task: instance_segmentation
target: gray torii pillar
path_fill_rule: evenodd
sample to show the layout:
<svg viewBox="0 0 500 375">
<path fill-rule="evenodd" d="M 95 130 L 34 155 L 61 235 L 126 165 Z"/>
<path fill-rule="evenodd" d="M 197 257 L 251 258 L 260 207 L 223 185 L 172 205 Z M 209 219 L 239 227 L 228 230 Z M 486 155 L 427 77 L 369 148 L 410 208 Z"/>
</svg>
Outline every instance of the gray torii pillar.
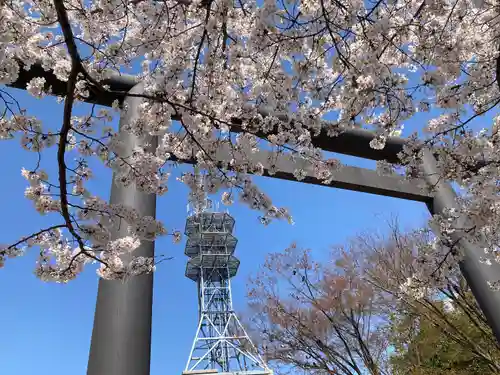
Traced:
<svg viewBox="0 0 500 375">
<path fill-rule="evenodd" d="M 463 253 L 463 259 L 460 263 L 460 269 L 486 318 L 498 342 L 500 343 L 500 292 L 496 292 L 489 287 L 487 282 L 500 279 L 500 265 L 496 262 L 492 260 L 492 265 L 489 266 L 480 262 L 480 258 L 485 258 L 487 257 L 478 246 L 461 237 L 460 233 L 457 233 L 453 239 L 460 247 Z M 431 214 L 440 214 L 446 217 L 445 210 L 452 208 L 458 208 L 456 200 L 456 195 L 450 184 L 442 180 L 434 155 L 430 151 L 426 149 L 423 154 L 422 165 L 425 178 L 430 185 L 435 187 L 435 194 L 431 202 L 428 207 Z M 464 226 L 468 223 L 466 217 L 463 216 L 458 219 L 458 226 Z"/>
<path fill-rule="evenodd" d="M 126 282 L 100 279 L 89 356 L 87 375 L 149 375 L 150 369 L 151 336 L 152 328 L 153 275 L 149 274 L 130 278 Z M 156 216 L 156 195 L 139 192 L 134 186 L 125 187 L 116 185 L 113 181 L 112 185 L 110 203 L 122 203 L 135 209 L 143 216 Z M 128 110 L 122 112 L 120 120 L 120 127 L 138 117 L 138 107 L 143 99 L 135 97 L 127 97 L 125 101 Z M 140 247 L 133 254 L 139 256 L 154 257 L 154 242 L 143 241 Z M 127 150 L 131 151 L 135 146 L 144 144 L 145 141 L 128 134 L 125 140 Z M 113 234 L 114 238 L 126 235 L 127 225 L 123 225 Z M 130 93 L 139 94 L 143 92 L 144 84 L 140 83 L 131 89 Z M 155 148 L 157 141 L 156 136 L 149 140 L 150 148 Z"/>
</svg>

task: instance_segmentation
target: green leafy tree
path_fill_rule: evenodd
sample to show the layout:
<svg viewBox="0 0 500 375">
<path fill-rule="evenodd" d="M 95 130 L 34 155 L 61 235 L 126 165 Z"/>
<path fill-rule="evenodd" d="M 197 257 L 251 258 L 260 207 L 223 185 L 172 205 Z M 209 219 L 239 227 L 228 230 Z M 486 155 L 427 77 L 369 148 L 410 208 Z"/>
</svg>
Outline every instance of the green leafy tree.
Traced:
<svg viewBox="0 0 500 375">
<path fill-rule="evenodd" d="M 409 312 L 399 317 L 394 319 L 393 334 L 393 343 L 395 351 L 390 360 L 393 375 L 490 375 L 498 373 L 497 369 L 481 355 L 472 351 L 443 332 L 442 328 L 428 320 L 416 314 Z M 461 310 L 447 311 L 442 308 L 442 312 L 446 314 L 451 323 L 467 335 L 481 347 L 489 345 L 490 341 L 478 327 L 471 323 L 470 319 Z"/>
</svg>

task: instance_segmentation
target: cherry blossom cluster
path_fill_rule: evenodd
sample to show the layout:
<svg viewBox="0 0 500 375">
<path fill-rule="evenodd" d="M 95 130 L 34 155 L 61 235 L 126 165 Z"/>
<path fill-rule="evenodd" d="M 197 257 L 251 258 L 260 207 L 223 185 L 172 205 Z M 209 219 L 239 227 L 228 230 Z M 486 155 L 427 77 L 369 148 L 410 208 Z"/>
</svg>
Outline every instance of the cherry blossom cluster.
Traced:
<svg viewBox="0 0 500 375">
<path fill-rule="evenodd" d="M 415 285 L 414 279 L 412 277 L 408 277 L 406 281 L 402 284 L 401 283 L 400 289 L 401 293 L 402 293 L 409 296 L 414 299 L 418 300 L 421 299 L 427 295 L 428 293 L 426 289 L 422 284 L 423 283 L 418 283 L 418 285 Z"/>
<path fill-rule="evenodd" d="M 435 217 L 431 222 L 437 235 L 431 234 L 430 229 L 420 230 L 405 236 L 398 245 L 398 251 L 402 253 L 401 257 L 406 259 L 408 266 L 398 271 L 406 278 L 399 283 L 399 291 L 402 295 L 413 299 L 434 298 L 436 289 L 445 288 L 451 277 L 455 276 L 458 270 L 457 264 L 461 260 L 462 252 L 456 237 L 450 235 L 454 232 L 452 220 Z"/>
<path fill-rule="evenodd" d="M 208 194 L 220 194 L 225 205 L 237 200 L 260 212 L 264 225 L 275 219 L 293 220 L 286 209 L 278 207 L 247 175 L 276 175 L 285 161 L 294 165 L 294 177 L 300 181 L 310 176 L 328 185 L 334 178 L 341 162 L 330 158 L 315 144 L 318 135 L 334 137 L 347 129 L 365 127 L 377 135 L 369 144 L 375 149 L 383 149 L 389 137 L 402 135 L 405 123 L 423 113 L 430 116 L 417 130 L 400 158 L 406 178 L 423 177 L 419 167 L 421 147 L 434 149 L 443 178 L 457 183 L 462 190 L 459 213 L 468 217 L 467 228 L 458 228 L 445 217 L 441 218 L 442 235 L 455 231 L 482 242 L 491 255 L 499 244 L 500 218 L 497 177 L 500 171 L 498 117 L 483 130 L 472 130 L 473 121 L 494 110 L 500 101 L 498 80 L 498 8 L 492 0 L 402 0 L 367 2 L 356 0 L 337 1 L 295 0 L 164 0 L 91 1 L 7 0 L 0 3 L 0 84 L 18 84 L 21 76 L 35 66 L 48 73 L 25 82 L 27 91 L 39 100 L 55 92 L 48 79 L 52 73 L 70 92 L 58 99 L 67 104 L 63 124 L 54 130 L 29 113 L 9 90 L 0 90 L 0 104 L 5 110 L 0 121 L 0 139 L 18 138 L 24 148 L 38 154 L 39 161 L 46 148 L 57 148 L 59 173 L 49 181 L 37 165 L 25 194 L 40 213 L 61 213 L 68 247 L 76 240 L 83 263 L 95 256 L 103 268 L 99 273 L 108 277 L 155 268 L 147 258 L 127 261 L 109 243 L 113 241 L 128 249 L 139 240 L 150 240 L 166 232 L 158 222 L 95 198 L 85 185 L 92 176 L 89 159 L 97 158 L 113 170 L 115 183 L 149 193 L 165 194 L 171 181 L 166 168 L 176 162 L 190 162 L 203 171 L 201 184 L 189 173 L 178 179 L 192 190 L 188 200 L 199 203 Z M 72 114 L 73 102 L 86 100 L 92 95 L 115 95 L 103 80 L 132 69 L 144 89 L 124 102 L 115 99 L 112 111 L 93 109 L 85 116 Z M 138 116 L 116 129 L 110 125 L 120 109 L 127 112 L 131 102 L 138 104 Z M 114 226 L 124 219 L 130 232 L 117 239 Z M 378 168 L 381 173 L 394 173 L 394 166 L 380 161 Z M 455 235 L 453 233 L 440 253 L 444 257 Z M 58 254 L 66 254 L 66 243 L 52 249 Z M 63 265 L 68 255 L 57 255 Z M 107 249 L 104 258 L 98 253 Z M 13 253 L 10 248 L 0 254 Z"/>
<path fill-rule="evenodd" d="M 47 173 L 41 170 L 37 172 L 29 171 L 25 169 L 22 169 L 22 175 L 28 182 L 30 186 L 25 189 L 25 197 L 33 202 L 36 209 L 41 215 L 50 212 L 60 212 L 60 201 L 52 198 L 48 190 L 48 186 L 43 182 L 48 180 L 48 176 Z"/>
</svg>

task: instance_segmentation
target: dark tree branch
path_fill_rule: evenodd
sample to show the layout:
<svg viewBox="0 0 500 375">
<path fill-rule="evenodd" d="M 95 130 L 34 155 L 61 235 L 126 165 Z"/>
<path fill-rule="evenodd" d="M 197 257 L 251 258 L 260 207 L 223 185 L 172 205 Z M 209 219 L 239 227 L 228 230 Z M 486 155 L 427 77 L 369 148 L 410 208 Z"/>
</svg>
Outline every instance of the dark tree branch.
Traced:
<svg viewBox="0 0 500 375">
<path fill-rule="evenodd" d="M 5 254 L 8 250 L 15 248 L 21 244 L 44 233 L 47 232 L 60 228 L 65 228 L 68 226 L 65 224 L 61 224 L 59 225 L 55 225 L 48 228 L 43 229 L 26 237 L 24 237 L 15 243 L 8 246 L 9 247 L 1 248 L 0 251 L 0 256 Z"/>
<path fill-rule="evenodd" d="M 86 251 L 84 242 L 82 238 L 75 229 L 68 208 L 68 198 L 67 185 L 65 156 L 68 134 L 71 129 L 71 120 L 74 101 L 74 97 L 78 75 L 82 70 L 81 60 L 76 47 L 65 7 L 63 0 L 54 0 L 54 5 L 58 16 L 58 20 L 62 28 L 68 50 L 71 57 L 71 71 L 68 79 L 64 107 L 63 122 L 60 133 L 57 155 L 57 159 L 58 163 L 61 207 L 61 213 L 65 221 L 68 230 L 78 243 L 80 251 L 87 256 L 101 263 L 107 265 L 105 262 Z"/>
</svg>

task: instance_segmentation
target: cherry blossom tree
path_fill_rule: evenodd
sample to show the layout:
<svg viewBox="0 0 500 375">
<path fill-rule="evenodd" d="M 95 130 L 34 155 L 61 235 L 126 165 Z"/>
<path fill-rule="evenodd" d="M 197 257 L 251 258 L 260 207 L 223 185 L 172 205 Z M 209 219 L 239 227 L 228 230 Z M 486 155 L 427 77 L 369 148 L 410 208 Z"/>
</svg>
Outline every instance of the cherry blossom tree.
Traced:
<svg viewBox="0 0 500 375">
<path fill-rule="evenodd" d="M 436 237 L 428 229 L 405 232 L 393 220 L 388 234 L 364 233 L 349 240 L 346 245 L 334 247 L 329 257 L 321 262 L 314 261 L 310 250 L 301 249 L 294 245 L 284 251 L 270 254 L 258 273 L 250 279 L 248 320 L 262 352 L 279 373 L 294 373 L 298 370 L 321 374 L 381 374 L 398 372 L 421 374 L 427 370 L 416 363 L 405 363 L 417 349 L 429 354 L 438 348 L 424 348 L 425 342 L 453 346 L 453 350 L 462 353 L 463 364 L 479 363 L 487 373 L 498 373 L 500 369 L 500 350 L 494 335 L 455 262 L 449 261 L 428 264 L 428 251 Z M 427 274 L 434 267 L 434 275 Z M 452 351 L 448 361 L 453 362 Z"/>
<path fill-rule="evenodd" d="M 34 246 L 41 249 L 36 274 L 44 280 L 67 281 L 75 278 L 90 262 L 100 262 L 99 276 L 106 278 L 118 278 L 152 271 L 157 260 L 134 257 L 129 262 L 123 259 L 143 242 L 168 233 L 178 240 L 180 236 L 152 218 L 139 215 L 135 210 L 100 199 L 87 189 L 87 182 L 92 176 L 89 160 L 96 158 L 115 172 L 115 182 L 153 194 L 165 194 L 170 183 L 168 169 L 174 160 L 192 159 L 204 172 L 202 184 L 197 183 L 190 172 L 179 179 L 192 190 L 191 199 L 197 199 L 205 193 L 222 193 L 224 202 L 230 203 L 239 195 L 240 201 L 261 212 L 262 223 L 277 219 L 293 220 L 286 209 L 277 207 L 252 181 L 246 173 L 263 174 L 264 166 L 252 158 L 258 150 L 270 151 L 270 175 L 277 159 L 305 160 L 294 172 L 300 182 L 308 172 L 327 184 L 341 164 L 323 153 L 313 141 L 321 132 L 333 138 L 346 129 L 361 127 L 373 130 L 377 136 L 370 146 L 381 150 L 389 136 L 401 134 L 404 123 L 423 111 L 433 115 L 412 138 L 396 166 L 380 163 L 381 171 L 395 170 L 411 178 L 420 176 L 419 163 L 424 147 L 430 147 L 438 156 L 442 179 L 451 180 L 463 187 L 459 210 L 471 220 L 464 233 L 495 255 L 500 223 L 497 180 L 499 163 L 498 118 L 479 132 L 472 131 L 471 123 L 496 107 L 500 99 L 497 76 L 500 67 L 498 55 L 498 7 L 493 0 L 336 0 L 328 2 L 321 0 L 88 0 L 0 0 L 0 83 L 12 86 L 24 71 L 36 66 L 53 73 L 66 86 L 63 115 L 55 129 L 44 123 L 17 101 L 15 92 L 3 87 L 0 92 L 3 110 L 0 122 L 0 138 L 20 141 L 22 147 L 34 154 L 34 166 L 22 171 L 28 184 L 25 194 L 40 214 L 59 215 L 60 224 L 35 232 L 0 250 L 0 264 Z M 112 111 L 95 107 L 82 117 L 75 114 L 74 106 L 94 92 L 104 96 L 112 90 L 102 82 L 111 75 L 133 70 L 144 85 L 141 93 L 115 93 L 127 97 L 141 97 L 140 118 L 119 129 L 110 126 L 117 110 L 128 111 L 127 105 L 115 100 Z M 30 95 L 42 99 L 53 91 L 44 76 L 37 76 L 26 85 Z M 144 146 L 126 151 L 123 140 L 128 134 L 148 141 Z M 111 229 L 121 224 L 130 226 L 128 237 L 110 238 Z M 213 158 L 222 147 L 231 150 L 231 158 L 222 162 Z M 452 222 L 442 219 L 440 225 L 444 235 L 457 230 Z M 43 165 L 57 163 L 58 173 L 48 177 Z M 56 148 L 57 159 L 46 157 L 49 148 Z"/>
<path fill-rule="evenodd" d="M 284 373 L 288 371 L 302 370 L 316 374 L 360 375 L 364 374 L 379 375 L 386 374 L 389 342 L 387 332 L 387 320 L 383 312 L 391 297 L 382 293 L 376 293 L 375 289 L 359 277 L 357 268 L 336 267 L 330 262 L 323 264 L 314 261 L 309 251 L 300 249 L 293 245 L 283 252 L 270 254 L 260 272 L 250 279 L 249 296 L 250 311 L 252 316 L 250 324 L 254 331 L 259 332 L 258 342 L 263 353 L 268 360 L 278 364 L 277 372 Z"/>
<path fill-rule="evenodd" d="M 365 233 L 351 240 L 349 245 L 336 249 L 345 255 L 338 266 L 357 269 L 364 274 L 360 277 L 379 292 L 390 294 L 393 298 L 386 312 L 392 321 L 390 329 L 399 328 L 401 332 L 395 332 L 395 344 L 400 347 L 412 342 L 415 332 L 412 327 L 418 331 L 418 326 L 427 326 L 430 336 L 432 330 L 439 336 L 465 353 L 469 353 L 470 358 L 479 360 L 493 373 L 500 371 L 500 349 L 483 313 L 477 304 L 467 284 L 455 263 L 444 259 L 436 264 L 433 257 L 429 258 L 430 248 L 435 241 L 435 236 L 428 230 L 417 230 L 404 233 L 395 220 L 389 223 L 389 235 L 376 235 L 372 233 Z M 424 333 L 421 339 L 425 340 Z M 427 282 L 432 279 L 432 283 Z"/>
</svg>

